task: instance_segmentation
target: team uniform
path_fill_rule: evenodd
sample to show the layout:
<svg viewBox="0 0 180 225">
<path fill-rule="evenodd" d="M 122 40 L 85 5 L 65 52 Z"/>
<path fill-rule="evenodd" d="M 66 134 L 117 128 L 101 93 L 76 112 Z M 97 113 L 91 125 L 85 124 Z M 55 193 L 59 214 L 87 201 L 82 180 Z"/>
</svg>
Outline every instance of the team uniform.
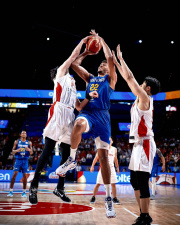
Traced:
<svg viewBox="0 0 180 225">
<path fill-rule="evenodd" d="M 14 169 L 12 170 L 20 172 L 22 171 L 22 173 L 27 173 L 29 170 L 29 162 L 28 164 L 29 156 L 29 151 L 25 151 L 27 150 L 24 148 L 28 147 L 29 148 L 30 144 L 29 146 L 29 141 L 27 140 L 24 142 L 23 142 L 20 140 L 18 140 L 17 145 L 17 149 L 21 148 L 20 152 L 17 152 L 15 155 L 15 160 Z"/>
<path fill-rule="evenodd" d="M 115 150 L 117 149 L 114 147 L 112 145 L 108 152 L 108 157 L 111 173 L 111 185 L 112 183 L 116 183 L 118 182 L 115 169 L 114 164 Z M 101 172 L 101 168 L 100 168 L 97 176 L 97 180 L 96 183 L 99 184 L 104 184 L 103 181 Z"/>
<path fill-rule="evenodd" d="M 74 123 L 75 115 L 74 116 L 74 111 L 77 95 L 76 89 L 75 82 L 74 78 L 68 73 L 66 75 L 59 78 L 55 78 L 54 81 L 54 87 L 53 104 L 49 110 L 48 116 L 48 120 L 45 128 L 43 134 L 44 137 L 49 137 L 50 139 L 68 144 L 70 144 L 70 138 Z"/>
<path fill-rule="evenodd" d="M 82 118 L 86 120 L 88 124 L 87 128 L 85 132 L 87 132 L 91 131 L 93 136 L 95 139 L 95 141 L 97 149 L 100 148 L 109 149 L 110 140 L 111 132 L 111 127 L 109 110 L 110 108 L 110 97 L 113 91 L 114 90 L 110 87 L 108 79 L 108 74 L 103 77 L 97 76 L 99 77 L 95 77 L 91 74 L 89 82 L 87 86 L 87 92 L 88 94 L 93 91 L 97 91 L 100 97 L 96 98 L 92 98 L 84 108 L 79 114 L 76 119 Z"/>
<path fill-rule="evenodd" d="M 151 171 L 151 176 L 149 177 L 157 177 L 158 172 L 158 168 L 161 157 L 163 157 L 163 155 L 159 149 L 157 147 L 157 150 L 154 158 L 152 172 Z"/>
<path fill-rule="evenodd" d="M 144 111 L 139 109 L 137 103 L 137 98 L 131 108 L 131 125 L 130 130 L 129 141 L 130 143 L 134 143 L 131 157 L 129 165 L 129 169 L 135 171 L 141 171 L 151 173 L 152 168 L 153 164 L 153 160 L 156 152 L 156 145 L 154 139 L 154 134 L 152 129 L 153 115 L 153 98 L 149 96 L 150 102 L 150 106 L 149 110 Z"/>
</svg>

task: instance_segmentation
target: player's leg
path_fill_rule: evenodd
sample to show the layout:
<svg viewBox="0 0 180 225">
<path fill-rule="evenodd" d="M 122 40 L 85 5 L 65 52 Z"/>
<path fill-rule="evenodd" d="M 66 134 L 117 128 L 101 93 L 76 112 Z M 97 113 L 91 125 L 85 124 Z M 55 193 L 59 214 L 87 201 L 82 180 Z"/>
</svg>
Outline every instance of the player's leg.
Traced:
<svg viewBox="0 0 180 225">
<path fill-rule="evenodd" d="M 140 191 L 137 178 L 136 171 L 130 170 L 130 182 L 134 190 L 135 197 L 139 207 L 140 213 L 141 213 L 140 197 Z"/>
<path fill-rule="evenodd" d="M 53 193 L 57 196 L 61 198 L 64 202 L 71 202 L 71 201 L 68 196 L 67 197 L 65 193 L 64 186 L 65 176 L 59 176 L 59 178 L 57 186 L 54 190 Z M 61 143 L 60 145 L 61 149 L 61 158 L 60 165 L 62 165 L 68 158 L 70 154 L 70 145 L 65 143 Z"/>
<path fill-rule="evenodd" d="M 16 177 L 18 173 L 18 171 L 14 171 L 13 174 L 12 178 L 11 179 L 10 187 L 10 191 L 8 195 L 6 196 L 10 197 L 13 197 L 13 189 Z"/>
<path fill-rule="evenodd" d="M 77 164 L 75 159 L 76 155 L 76 153 L 77 149 L 82 137 L 82 133 L 84 132 L 88 132 L 90 129 L 90 123 L 86 118 L 81 116 L 76 119 L 74 126 L 72 130 L 71 137 L 71 142 L 70 155 L 64 164 L 63 164 L 56 169 L 56 174 L 60 175 L 64 175 L 69 170 L 71 170 L 75 168 Z"/>
<path fill-rule="evenodd" d="M 113 199 L 113 203 L 116 204 L 120 204 L 120 202 L 117 198 L 117 191 L 116 184 L 115 183 L 111 183 L 112 191 Z"/>
<path fill-rule="evenodd" d="M 96 198 L 95 197 L 98 191 L 101 184 L 97 183 L 94 188 L 93 191 L 93 195 L 90 201 L 90 203 L 95 203 Z"/>
<path fill-rule="evenodd" d="M 23 173 L 23 190 L 22 197 L 27 197 L 26 194 L 27 180 L 27 173 Z"/>
<path fill-rule="evenodd" d="M 90 129 L 86 126 L 88 126 L 88 120 L 82 117 L 81 118 L 77 118 L 77 120 L 75 122 L 71 135 L 71 150 L 70 155 L 73 159 L 74 160 L 76 155 L 76 151 L 80 142 L 81 142 L 82 137 L 82 133 L 86 132 L 88 132 L 86 131 Z"/>
<path fill-rule="evenodd" d="M 152 219 L 149 214 L 150 195 L 149 188 L 149 173 L 147 172 L 140 171 L 136 171 L 137 177 L 138 182 L 140 191 L 140 200 L 141 212 L 142 212 L 140 217 L 142 221 L 146 221 L 147 223 L 151 223 L 152 221 Z"/>
<path fill-rule="evenodd" d="M 44 148 L 38 161 L 37 164 L 34 177 L 31 184 L 29 191 L 29 200 L 31 204 L 36 204 L 38 203 L 37 196 L 37 192 L 39 181 L 39 177 L 40 179 L 41 172 L 45 165 L 48 159 L 48 158 L 54 149 L 55 147 L 56 141 L 53 140 L 47 137 L 45 139 L 45 143 Z"/>
</svg>

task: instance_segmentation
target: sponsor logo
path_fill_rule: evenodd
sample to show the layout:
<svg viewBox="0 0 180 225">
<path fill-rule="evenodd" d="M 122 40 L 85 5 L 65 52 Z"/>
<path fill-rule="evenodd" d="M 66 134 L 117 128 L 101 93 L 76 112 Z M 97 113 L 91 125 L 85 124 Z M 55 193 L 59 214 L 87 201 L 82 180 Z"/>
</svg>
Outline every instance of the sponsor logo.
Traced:
<svg viewBox="0 0 180 225">
<path fill-rule="evenodd" d="M 49 179 L 59 179 L 59 177 L 58 174 L 57 176 L 55 172 L 51 172 L 49 175 Z"/>
<path fill-rule="evenodd" d="M 119 182 L 126 183 L 130 183 L 130 175 L 122 174 L 121 175 L 117 175 L 118 184 Z"/>
</svg>

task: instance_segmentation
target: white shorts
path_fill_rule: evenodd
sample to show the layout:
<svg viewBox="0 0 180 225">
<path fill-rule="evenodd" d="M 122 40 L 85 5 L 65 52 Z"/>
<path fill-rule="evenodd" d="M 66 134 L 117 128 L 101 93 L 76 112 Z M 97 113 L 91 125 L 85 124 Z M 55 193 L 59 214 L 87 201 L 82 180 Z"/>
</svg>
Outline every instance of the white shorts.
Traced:
<svg viewBox="0 0 180 225">
<path fill-rule="evenodd" d="M 61 142 L 68 144 L 71 144 L 71 133 L 73 128 L 75 116 L 74 113 L 74 109 L 61 103 L 57 102 L 53 104 L 49 110 L 48 119 L 48 121 L 44 130 L 43 135 L 44 137 L 48 137 L 52 139 L 53 140 Z"/>
<path fill-rule="evenodd" d="M 113 166 L 114 167 L 110 167 L 111 173 L 111 185 L 113 183 L 117 183 L 118 182 L 116 174 L 115 167 Z M 96 183 L 99 184 L 104 184 L 102 177 L 101 168 L 98 173 Z"/>
<path fill-rule="evenodd" d="M 142 171 L 151 173 L 153 164 L 154 157 L 156 152 L 156 145 L 153 137 L 149 137 L 151 138 L 143 138 L 138 141 L 139 142 L 134 143 L 130 161 L 129 165 L 129 169 L 135 171 Z"/>
</svg>

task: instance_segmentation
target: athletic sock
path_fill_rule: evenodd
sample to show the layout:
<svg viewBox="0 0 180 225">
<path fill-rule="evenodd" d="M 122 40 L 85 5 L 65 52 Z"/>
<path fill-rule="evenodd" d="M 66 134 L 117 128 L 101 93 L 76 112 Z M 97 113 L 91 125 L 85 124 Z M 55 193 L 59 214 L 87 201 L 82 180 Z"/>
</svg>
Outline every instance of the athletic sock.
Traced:
<svg viewBox="0 0 180 225">
<path fill-rule="evenodd" d="M 75 160 L 77 148 L 74 149 L 70 148 L 70 156 L 71 156 L 73 160 Z"/>
<path fill-rule="evenodd" d="M 13 192 L 13 188 L 11 189 L 10 187 L 10 192 Z"/>
<path fill-rule="evenodd" d="M 111 197 L 111 184 L 104 184 L 104 185 L 106 192 L 106 197 Z"/>
<path fill-rule="evenodd" d="M 155 195 L 156 183 L 156 178 L 154 176 L 152 179 L 152 195 Z"/>
<path fill-rule="evenodd" d="M 26 191 L 26 189 L 23 189 L 24 194 Z"/>
</svg>

